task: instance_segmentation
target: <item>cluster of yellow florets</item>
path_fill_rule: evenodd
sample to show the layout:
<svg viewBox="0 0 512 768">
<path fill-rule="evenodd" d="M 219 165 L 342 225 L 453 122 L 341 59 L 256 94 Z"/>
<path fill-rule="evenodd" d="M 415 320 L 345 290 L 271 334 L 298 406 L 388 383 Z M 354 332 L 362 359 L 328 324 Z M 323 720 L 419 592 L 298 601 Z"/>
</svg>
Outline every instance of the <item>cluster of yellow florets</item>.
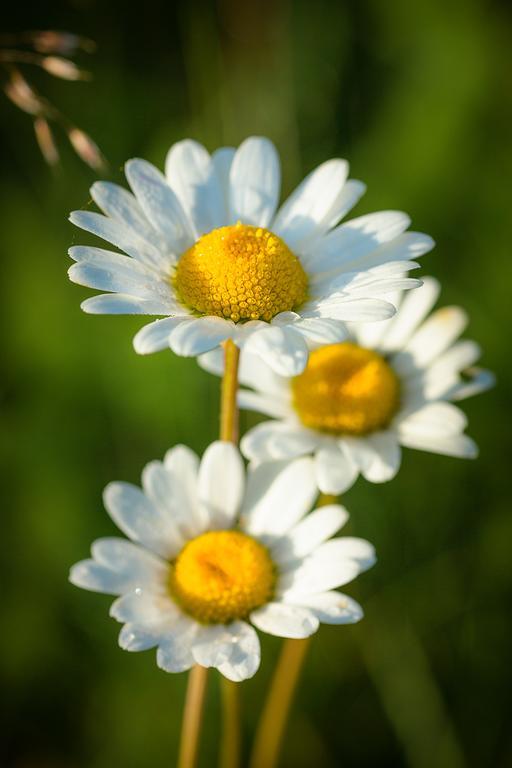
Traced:
<svg viewBox="0 0 512 768">
<path fill-rule="evenodd" d="M 244 533 L 237 531 L 212 531 L 203 534 L 187 543 L 177 558 L 171 570 L 169 586 L 171 594 L 185 612 L 201 623 L 217 623 L 224 624 L 247 617 L 251 611 L 271 600 L 275 582 L 275 569 L 267 550 L 261 543 Z"/>
<path fill-rule="evenodd" d="M 201 314 L 218 316 L 233 320 L 262 320 L 269 321 L 280 312 L 293 310 L 306 299 L 307 277 L 298 259 L 278 236 L 263 228 L 239 224 L 222 227 L 202 236 L 179 260 L 175 278 L 175 287 L 183 302 Z"/>
<path fill-rule="evenodd" d="M 388 425 L 399 406 L 399 380 L 390 366 L 381 355 L 352 343 L 346 342 L 323 347 L 311 353 L 306 370 L 292 380 L 293 404 L 303 424 L 310 428 L 335 434 L 360 436 L 384 428 Z"/>
</svg>

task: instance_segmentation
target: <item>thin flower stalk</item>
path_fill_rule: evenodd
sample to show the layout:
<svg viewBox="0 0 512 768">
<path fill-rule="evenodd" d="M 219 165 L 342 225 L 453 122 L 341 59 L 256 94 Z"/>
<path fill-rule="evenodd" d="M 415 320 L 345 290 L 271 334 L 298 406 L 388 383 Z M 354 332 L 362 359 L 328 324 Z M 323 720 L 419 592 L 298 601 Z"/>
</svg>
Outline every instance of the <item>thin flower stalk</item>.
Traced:
<svg viewBox="0 0 512 768">
<path fill-rule="evenodd" d="M 273 768 L 277 767 L 282 742 L 290 711 L 298 683 L 299 677 L 305 661 L 311 638 L 289 639 L 283 642 L 283 646 L 257 732 L 255 744 L 250 763 L 250 768 Z"/>
<path fill-rule="evenodd" d="M 240 350 L 232 340 L 227 340 L 224 347 L 224 356 L 225 362 L 221 393 L 220 432 L 220 439 L 238 444 L 238 409 L 237 405 L 238 373 Z M 240 757 L 240 697 L 238 684 L 222 677 L 221 681 L 223 706 L 223 736 L 221 747 L 220 764 L 221 768 L 238 768 Z"/>
<path fill-rule="evenodd" d="M 205 700 L 204 695 L 208 672 L 206 668 L 197 665 L 190 670 L 187 690 L 181 737 L 179 768 L 194 768 L 197 760 L 201 726 Z M 238 382 L 239 349 L 229 339 L 225 344 L 225 370 L 222 382 L 220 412 L 220 439 L 236 444 L 238 439 L 238 412 L 236 399 Z M 220 760 L 221 768 L 235 768 L 239 765 L 240 745 L 240 708 L 238 684 L 224 678 L 221 679 L 223 707 L 223 735 Z"/>
<path fill-rule="evenodd" d="M 278 763 L 282 742 L 300 677 L 311 641 L 311 637 L 300 639 L 288 639 L 284 640 L 280 656 L 274 674 L 257 730 L 249 768 L 275 768 Z M 321 493 L 317 506 L 327 506 L 337 502 L 336 496 Z"/>
<path fill-rule="evenodd" d="M 203 718 L 208 669 L 197 665 L 190 670 L 184 709 L 179 756 L 177 766 L 179 768 L 192 768 L 196 767 L 199 748 L 199 740 Z"/>
</svg>

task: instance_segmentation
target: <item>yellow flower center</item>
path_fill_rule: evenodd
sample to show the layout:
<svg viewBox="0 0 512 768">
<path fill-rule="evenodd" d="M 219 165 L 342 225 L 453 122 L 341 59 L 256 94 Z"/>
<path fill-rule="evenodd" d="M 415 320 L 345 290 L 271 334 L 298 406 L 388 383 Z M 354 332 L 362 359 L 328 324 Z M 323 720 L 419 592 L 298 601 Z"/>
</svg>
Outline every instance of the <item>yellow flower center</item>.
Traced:
<svg viewBox="0 0 512 768">
<path fill-rule="evenodd" d="M 178 556 L 171 570 L 169 588 L 172 596 L 185 612 L 201 623 L 226 623 L 247 617 L 249 613 L 271 599 L 275 583 L 275 569 L 267 549 L 255 539 L 238 530 L 207 532 L 188 542 Z"/>
<path fill-rule="evenodd" d="M 237 223 L 236 225 L 218 228 L 203 236 L 181 256 L 176 270 L 175 287 L 183 302 L 201 314 L 225 317 L 234 321 L 245 320 L 270 320 L 280 312 L 293 310 L 306 299 L 307 277 L 298 259 L 278 236 L 266 229 Z"/>
<path fill-rule="evenodd" d="M 293 404 L 303 424 L 309 428 L 339 435 L 362 435 L 385 428 L 389 423 L 399 407 L 400 382 L 394 371 L 381 355 L 352 343 L 344 342 L 323 347 L 312 352 L 307 367 L 304 372 L 292 380 Z"/>
</svg>

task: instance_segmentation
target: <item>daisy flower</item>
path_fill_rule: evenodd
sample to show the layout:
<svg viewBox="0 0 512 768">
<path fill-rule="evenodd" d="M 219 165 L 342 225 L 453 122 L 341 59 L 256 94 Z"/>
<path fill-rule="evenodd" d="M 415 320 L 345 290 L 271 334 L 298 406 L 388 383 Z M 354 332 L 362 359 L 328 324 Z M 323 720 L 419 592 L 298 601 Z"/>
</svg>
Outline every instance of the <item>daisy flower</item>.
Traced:
<svg viewBox="0 0 512 768">
<path fill-rule="evenodd" d="M 305 369 L 309 340 L 327 344 L 345 338 L 344 321 L 373 321 L 390 317 L 396 311 L 384 296 L 394 290 L 416 287 L 421 282 L 403 276 L 417 265 L 413 260 L 432 248 L 434 242 L 424 234 L 405 232 L 411 220 L 402 212 L 384 211 L 337 224 L 357 202 L 366 188 L 360 181 L 347 180 L 348 163 L 341 159 L 330 159 L 311 172 L 277 211 L 280 190 L 280 165 L 275 146 L 266 138 L 250 137 L 237 148 L 221 148 L 211 155 L 196 141 L 186 140 L 172 146 L 166 158 L 166 176 L 143 159 L 129 159 L 124 170 L 133 194 L 113 183 L 97 182 L 91 187 L 92 198 L 105 215 L 89 211 L 74 211 L 70 218 L 75 225 L 102 238 L 127 254 L 86 246 L 74 246 L 69 253 L 76 263 L 68 270 L 72 282 L 108 292 L 88 299 L 81 304 L 84 311 L 97 314 L 134 314 L 167 316 L 142 328 L 134 339 L 135 350 L 142 355 L 168 348 L 180 355 L 195 356 L 213 349 L 228 339 L 262 357 L 278 373 L 291 376 Z"/>
<path fill-rule="evenodd" d="M 216 668 L 230 680 L 240 681 L 254 675 L 260 663 L 260 644 L 255 628 L 280 637 L 301 638 L 313 635 L 320 623 L 339 624 L 356 622 L 363 616 L 359 604 L 336 590 L 375 563 L 374 548 L 366 541 L 353 537 L 331 538 L 347 520 L 347 512 L 339 505 L 324 506 L 307 515 L 318 493 L 313 462 L 310 457 L 262 464 L 246 472 L 239 451 L 233 444 L 219 441 L 210 445 L 201 460 L 189 449 L 180 445 L 168 451 L 163 462 L 153 461 L 145 467 L 142 477 L 143 490 L 126 483 L 111 483 L 104 492 L 105 507 L 116 524 L 132 541 L 121 538 L 102 538 L 92 544 L 92 558 L 73 565 L 70 575 L 71 582 L 85 589 L 119 596 L 111 606 L 110 615 L 124 624 L 119 637 L 121 647 L 132 652 L 157 647 L 157 665 L 169 672 L 185 671 L 195 664 Z"/>
<path fill-rule="evenodd" d="M 450 401 L 460 401 L 492 386 L 494 379 L 490 372 L 473 367 L 480 355 L 480 349 L 474 341 L 456 341 L 468 322 L 465 312 L 460 307 L 444 307 L 427 317 L 439 294 L 439 283 L 432 278 L 425 278 L 423 286 L 402 298 L 396 316 L 382 323 L 350 324 L 349 340 L 312 350 L 306 370 L 294 378 L 283 378 L 251 355 L 242 354 L 240 382 L 252 390 L 242 389 L 238 396 L 240 407 L 262 413 L 273 418 L 254 427 L 242 439 L 241 450 L 253 462 L 313 454 L 318 485 L 323 493 L 338 494 L 348 489 L 360 473 L 371 482 L 386 482 L 397 474 L 401 460 L 401 446 L 470 459 L 477 455 L 477 446 L 464 432 L 468 422 L 462 411 Z M 219 375 L 222 371 L 222 357 L 209 352 L 198 361 L 204 368 Z"/>
</svg>

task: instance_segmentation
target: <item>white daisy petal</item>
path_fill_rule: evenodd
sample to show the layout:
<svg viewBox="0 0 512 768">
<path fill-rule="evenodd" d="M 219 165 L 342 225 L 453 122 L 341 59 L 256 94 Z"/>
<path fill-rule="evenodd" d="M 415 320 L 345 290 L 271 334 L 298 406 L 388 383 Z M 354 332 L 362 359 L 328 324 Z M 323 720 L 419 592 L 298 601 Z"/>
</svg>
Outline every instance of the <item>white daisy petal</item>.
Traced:
<svg viewBox="0 0 512 768">
<path fill-rule="evenodd" d="M 348 519 L 348 514 L 345 508 L 339 505 L 326 505 L 314 511 L 292 529 L 272 547 L 272 555 L 281 566 L 298 558 L 302 558 L 314 550 L 318 546 L 337 532 L 345 523 Z"/>
<path fill-rule="evenodd" d="M 162 302 L 168 312 L 175 311 L 180 309 L 170 285 L 166 278 L 163 282 L 160 275 L 153 269 L 127 256 L 103 249 L 85 246 L 76 246 L 69 249 L 69 254 L 76 262 L 67 272 L 72 281 L 78 284 L 103 290 L 125 293 L 133 297 L 138 297 Z"/>
<path fill-rule="evenodd" d="M 338 211 L 339 213 L 338 220 L 341 220 L 358 202 L 365 193 L 366 191 L 366 184 L 359 180 L 350 179 L 346 181 L 338 198 Z"/>
<path fill-rule="evenodd" d="M 397 419 L 397 427 L 400 437 L 412 430 L 417 434 L 421 432 L 427 436 L 444 435 L 452 435 L 462 431 L 467 427 L 467 419 L 462 411 L 456 406 L 450 403 L 444 402 L 434 402 L 427 404 L 419 410 L 413 413 Z"/>
<path fill-rule="evenodd" d="M 395 314 L 395 307 L 387 301 L 380 299 L 364 298 L 352 299 L 341 296 L 334 297 L 330 296 L 323 300 L 313 300 L 304 305 L 302 312 L 303 317 L 323 317 L 352 322 L 372 322 L 389 318 Z"/>
<path fill-rule="evenodd" d="M 162 246 L 162 239 L 149 222 L 142 209 L 134 196 L 121 186 L 110 182 L 98 181 L 93 184 L 90 190 L 92 198 L 96 204 L 106 215 L 115 220 L 160 250 Z"/>
<path fill-rule="evenodd" d="M 70 570 L 69 581 L 80 588 L 96 592 L 114 595 L 119 595 L 133 587 L 133 582 L 131 575 L 127 577 L 125 574 L 115 572 L 91 559 L 88 559 L 75 563 Z"/>
<path fill-rule="evenodd" d="M 371 447 L 364 438 L 360 438 L 345 436 L 339 441 L 346 456 L 358 469 L 363 474 L 368 471 L 375 457 L 375 454 Z"/>
<path fill-rule="evenodd" d="M 309 594 L 327 591 L 344 585 L 351 581 L 360 573 L 373 565 L 375 561 L 375 552 L 371 545 L 363 540 L 342 538 L 333 539 L 320 545 L 314 552 L 300 563 L 296 568 L 288 570 L 280 579 L 278 583 L 278 591 L 285 601 L 292 594 Z"/>
<path fill-rule="evenodd" d="M 135 624 L 125 624 L 122 628 L 119 635 L 119 644 L 122 649 L 131 652 L 138 652 L 150 649 L 158 645 L 162 637 L 163 629 L 160 625 L 155 625 L 147 624 L 142 626 Z"/>
<path fill-rule="evenodd" d="M 235 324 L 235 330 L 234 339 L 238 347 L 242 348 L 248 338 L 255 332 L 264 329 L 268 327 L 268 323 L 261 320 L 251 320 L 241 323 L 243 324 Z"/>
<path fill-rule="evenodd" d="M 279 158 L 273 144 L 267 139 L 259 137 L 251 137 L 242 142 L 235 154 L 230 169 L 230 195 L 229 199 L 230 221 L 233 224 L 240 220 L 244 224 L 267 227 L 273 217 L 279 197 L 280 189 L 280 167 Z"/>
<path fill-rule="evenodd" d="M 397 309 L 397 313 L 393 317 L 379 322 L 369 323 L 348 323 L 347 327 L 352 338 L 362 347 L 378 350 L 381 342 L 385 335 L 390 324 L 394 322 L 402 303 L 403 297 L 410 294 L 402 291 L 398 291 L 387 296 L 387 300 Z"/>
<path fill-rule="evenodd" d="M 162 495 L 173 496 L 172 505 L 172 513 L 186 537 L 192 537 L 201 533 L 207 525 L 207 518 L 199 503 L 198 494 L 198 487 L 199 461 L 198 457 L 194 452 L 184 445 L 177 445 L 166 453 L 164 463 L 168 479 L 168 487 L 162 486 Z"/>
<path fill-rule="evenodd" d="M 312 345 L 334 344 L 342 341 L 346 339 L 348 335 L 347 327 L 342 321 L 324 318 L 307 318 L 295 322 L 293 327 L 297 331 Z"/>
<path fill-rule="evenodd" d="M 228 661 L 231 654 L 233 641 L 233 636 L 227 625 L 221 624 L 202 625 L 198 631 L 192 646 L 192 654 L 196 663 L 204 667 L 217 667 L 224 662 Z"/>
<path fill-rule="evenodd" d="M 363 617 L 363 611 L 360 605 L 354 600 L 348 596 L 338 592 L 331 591 L 311 595 L 301 596 L 295 596 L 290 599 L 294 602 L 297 600 L 297 604 L 301 605 L 311 610 L 319 620 L 322 623 L 338 625 L 339 624 L 349 624 L 359 622 Z"/>
<path fill-rule="evenodd" d="M 273 459 L 279 459 L 294 458 L 309 453 L 316 447 L 318 439 L 314 434 L 298 425 L 269 421 L 258 425 L 247 432 L 241 440 L 241 450 L 245 457 L 251 461 L 263 461 Z"/>
<path fill-rule="evenodd" d="M 226 195 L 229 191 L 229 183 L 231 166 L 237 150 L 233 147 L 221 147 L 212 152 L 212 159 L 215 169 L 223 190 Z"/>
<path fill-rule="evenodd" d="M 246 679 L 252 678 L 259 668 L 261 652 L 259 640 L 257 634 L 252 627 L 245 622 L 235 622 L 229 626 L 232 634 L 232 642 L 231 653 L 229 659 L 218 666 L 218 669 L 225 677 L 234 682 L 240 682 Z"/>
<path fill-rule="evenodd" d="M 464 415 L 455 405 L 444 402 L 434 402 L 426 405 L 420 410 L 406 417 L 398 426 L 398 433 L 401 444 L 412 448 L 465 458 L 475 458 L 478 453 L 477 447 L 471 439 L 462 433 L 468 423 Z"/>
<path fill-rule="evenodd" d="M 94 212 L 86 211 L 73 211 L 68 218 L 76 226 L 95 235 L 119 248 L 135 260 L 166 272 L 169 268 L 169 258 L 164 258 L 156 247 L 146 241 L 136 233 L 124 227 L 122 223 Z"/>
<path fill-rule="evenodd" d="M 332 159 L 322 164 L 309 174 L 285 202 L 278 212 L 273 223 L 273 231 L 284 239 L 292 250 L 301 253 L 307 245 L 337 223 L 346 210 L 346 199 L 341 195 L 348 173 L 348 162 L 340 159 Z"/>
<path fill-rule="evenodd" d="M 316 593 L 333 589 L 346 584 L 353 580 L 361 572 L 356 562 L 352 560 L 348 560 L 336 562 L 330 561 L 323 564 L 316 560 L 312 561 L 308 560 L 299 568 L 286 574 L 279 581 L 279 594 L 284 601 L 288 602 L 291 595 L 300 596 L 304 594 Z"/>
<path fill-rule="evenodd" d="M 74 565 L 70 572 L 70 581 L 77 586 L 90 590 L 110 594 L 120 594 L 143 587 L 148 586 L 152 589 L 157 588 L 165 579 L 167 568 L 165 564 L 149 552 L 123 539 L 108 538 L 96 540 L 91 548 L 94 559 L 82 561 Z"/>
<path fill-rule="evenodd" d="M 107 485 L 103 495 L 105 507 L 113 520 L 120 529 L 134 541 L 140 543 L 148 549 L 164 557 L 172 550 L 172 543 L 166 539 L 166 523 L 157 509 L 139 488 L 130 484 L 122 482 L 115 482 Z"/>
<path fill-rule="evenodd" d="M 315 470 L 318 486 L 323 493 L 338 495 L 343 493 L 351 487 L 357 478 L 358 472 L 358 468 L 349 455 L 348 455 L 340 448 L 330 448 L 324 447 L 318 449 L 315 454 Z"/>
<path fill-rule="evenodd" d="M 245 472 L 243 463 L 239 451 L 232 443 L 218 441 L 211 444 L 204 453 L 200 466 L 198 481 L 198 491 L 199 501 L 208 514 L 210 528 L 215 529 L 227 528 L 231 526 L 240 507 L 244 491 Z"/>
<path fill-rule="evenodd" d="M 410 224 L 410 217 L 405 213 L 401 211 L 391 210 L 386 210 L 358 217 L 342 225 L 347 230 L 353 231 L 365 236 L 374 238 L 379 243 L 388 242 L 395 238 L 406 230 Z"/>
<path fill-rule="evenodd" d="M 164 637 L 159 640 L 156 659 L 158 667 L 167 672 L 173 673 L 177 673 L 185 671 L 191 668 L 195 662 L 191 650 L 192 645 L 198 630 L 197 624 L 183 617 L 180 622 L 167 629 Z"/>
<path fill-rule="evenodd" d="M 375 433 L 366 437 L 366 441 L 373 454 L 373 459 L 369 465 L 363 469 L 363 476 L 370 482 L 379 483 L 388 481 L 395 477 L 399 469 L 401 461 L 401 450 L 396 434 L 391 431 Z"/>
<path fill-rule="evenodd" d="M 283 603 L 270 603 L 257 610 L 252 612 L 250 618 L 252 623 L 262 631 L 275 636 L 289 638 L 305 638 L 315 633 L 319 625 L 319 621 L 312 611 L 301 607 Z"/>
<path fill-rule="evenodd" d="M 400 399 L 400 410 L 394 419 L 401 420 L 409 414 L 419 410 L 430 400 L 426 395 L 428 384 L 425 376 L 420 373 L 418 375 L 407 378 L 402 381 L 402 385 Z"/>
<path fill-rule="evenodd" d="M 465 340 L 456 343 L 443 354 L 436 359 L 430 370 L 431 373 L 439 373 L 445 370 L 453 371 L 458 373 L 470 367 L 478 360 L 481 355 L 481 348 L 475 341 Z"/>
<path fill-rule="evenodd" d="M 165 538 L 168 548 L 168 557 L 174 557 L 184 545 L 187 535 L 198 530 L 191 523 L 193 517 L 197 515 L 195 505 L 190 503 L 183 488 L 182 478 L 178 476 L 160 461 L 152 461 L 145 466 L 142 475 L 142 482 L 145 494 L 158 510 L 162 519 L 162 524 L 165 529 Z"/>
<path fill-rule="evenodd" d="M 427 435 L 422 432 L 417 433 L 413 430 L 407 430 L 407 432 L 400 435 L 401 444 L 407 447 L 454 457 L 473 459 L 478 456 L 478 448 L 474 441 L 468 436 L 463 434 L 447 435 Z"/>
<path fill-rule="evenodd" d="M 224 371 L 224 351 L 220 348 L 216 348 L 214 349 L 202 354 L 197 357 L 197 363 L 202 369 L 216 376 L 222 376 Z M 240 365 L 239 368 L 239 377 L 238 375 L 239 382 L 241 382 L 240 371 Z"/>
<path fill-rule="evenodd" d="M 412 232 L 405 232 L 389 242 L 386 242 L 380 245 L 373 250 L 347 261 L 343 265 L 344 269 L 349 270 L 358 270 L 363 271 L 386 265 L 387 263 L 403 261 L 404 265 L 408 262 L 416 260 L 434 248 L 435 244 L 432 238 L 422 233 Z"/>
<path fill-rule="evenodd" d="M 167 571 L 167 565 L 161 559 L 145 549 L 125 539 L 114 537 L 107 537 L 96 540 L 92 545 L 91 552 L 94 559 L 97 563 L 116 572 L 131 577 L 136 586 L 160 584 L 165 578 Z"/>
<path fill-rule="evenodd" d="M 261 357 L 279 376 L 292 376 L 301 373 L 306 366 L 309 354 L 307 344 L 303 336 L 291 327 L 275 325 L 258 331 L 249 337 L 244 347 L 246 352 Z"/>
<path fill-rule="evenodd" d="M 81 303 L 81 307 L 84 312 L 91 314 L 132 314 L 155 315 L 163 315 L 167 314 L 174 309 L 174 305 L 165 300 L 155 299 L 146 299 L 118 293 L 112 294 L 101 294 L 87 299 Z"/>
<path fill-rule="evenodd" d="M 187 506 L 193 506 L 195 500 L 197 495 L 196 490 L 197 479 L 199 470 L 199 458 L 191 449 L 183 445 L 178 445 L 166 452 L 164 463 L 166 467 L 176 478 L 180 478 L 186 499 L 188 499 Z"/>
<path fill-rule="evenodd" d="M 221 185 L 210 156 L 206 149 L 196 141 L 188 139 L 173 145 L 167 155 L 165 166 L 167 181 L 176 194 L 194 227 L 197 237 L 221 226 L 225 223 L 225 209 Z"/>
<path fill-rule="evenodd" d="M 496 379 L 493 373 L 487 370 L 477 368 L 473 368 L 464 372 L 471 377 L 469 381 L 461 383 L 453 387 L 453 389 L 443 395 L 454 401 L 459 401 L 486 391 L 495 386 Z"/>
<path fill-rule="evenodd" d="M 187 217 L 177 197 L 166 181 L 165 177 L 150 163 L 144 160 L 136 158 L 127 162 L 125 166 L 126 177 L 140 205 L 149 221 L 164 238 L 174 252 L 181 253 L 193 244 L 194 240 Z"/>
<path fill-rule="evenodd" d="M 426 367 L 438 356 L 443 353 L 462 332 L 466 326 L 468 321 L 466 313 L 459 307 L 445 307 L 433 313 L 414 334 L 407 343 L 392 359 L 393 368 L 401 375 L 407 375 L 421 367 Z"/>
<path fill-rule="evenodd" d="M 356 218 L 342 224 L 334 229 L 321 240 L 307 259 L 308 265 L 315 266 L 316 271 L 328 271 L 365 257 L 383 243 L 389 242 L 406 230 L 410 223 L 410 218 L 404 213 L 397 211 L 381 211 Z"/>
<path fill-rule="evenodd" d="M 183 322 L 188 321 L 189 317 L 185 315 L 174 316 L 155 321 L 144 326 L 135 336 L 133 340 L 133 345 L 136 352 L 143 355 L 169 348 L 169 341 L 171 333 L 175 328 Z"/>
<path fill-rule="evenodd" d="M 116 269 L 122 268 L 134 275 L 139 275 L 143 278 L 149 278 L 156 279 L 158 273 L 154 268 L 123 254 L 96 247 L 88 246 L 71 246 L 68 251 L 69 256 L 76 262 Z"/>
<path fill-rule="evenodd" d="M 226 677 L 236 682 L 252 677 L 258 669 L 260 660 L 260 647 L 258 638 L 253 628 L 243 621 L 237 621 L 227 625 L 214 625 L 201 627 L 192 646 L 192 653 L 196 662 L 204 667 L 216 667 Z"/>
<path fill-rule="evenodd" d="M 252 355 L 244 349 L 241 354 L 239 373 L 239 380 L 242 385 L 246 385 L 271 395 L 279 397 L 287 397 L 289 378 L 280 376 L 271 368 L 262 361 L 259 357 Z"/>
<path fill-rule="evenodd" d="M 395 260 L 373 266 L 365 271 L 335 271 L 325 274 L 313 274 L 311 281 L 311 299 L 323 299 L 328 300 L 337 296 L 347 298 L 349 293 L 351 298 L 371 296 L 375 297 L 383 295 L 387 297 L 393 292 L 405 290 L 411 287 L 411 279 L 405 274 L 419 267 L 418 263 L 410 260 L 400 261 Z"/>
<path fill-rule="evenodd" d="M 145 588 L 138 587 L 132 591 L 124 594 L 112 603 L 109 613 L 111 617 L 122 623 L 133 623 L 137 624 L 146 623 L 156 624 L 162 622 L 163 617 L 173 620 L 178 620 L 182 615 L 169 595 L 157 593 Z"/>
<path fill-rule="evenodd" d="M 362 538 L 345 536 L 338 538 L 329 540 L 316 549 L 312 557 L 320 560 L 324 557 L 327 562 L 330 559 L 351 560 L 357 563 L 361 571 L 366 571 L 375 564 L 376 560 L 375 549 L 372 544 Z"/>
<path fill-rule="evenodd" d="M 354 286 L 350 294 L 355 298 L 359 297 L 364 298 L 370 293 L 375 297 L 382 296 L 388 297 L 398 291 L 407 290 L 421 287 L 422 283 L 420 279 L 401 276 L 376 280 L 369 284 L 358 287 Z M 414 262 L 405 262 L 404 264 L 409 267 Z"/>
<path fill-rule="evenodd" d="M 415 376 L 407 379 L 407 387 L 413 390 L 420 386 L 425 399 L 429 400 L 442 398 L 451 399 L 450 394 L 461 381 L 461 372 L 469 368 L 477 361 L 481 354 L 481 348 L 473 341 L 465 340 L 456 343 L 444 353 L 437 358 L 427 369 L 423 369 Z"/>
<path fill-rule="evenodd" d="M 298 313 L 291 311 L 283 311 L 274 316 L 271 321 L 271 324 L 282 327 L 291 325 L 300 319 L 300 315 Z"/>
<path fill-rule="evenodd" d="M 412 293 L 406 295 L 396 315 L 386 327 L 385 333 L 379 343 L 380 350 L 388 352 L 398 350 L 405 345 L 417 327 L 428 314 L 436 302 L 439 294 L 440 288 L 438 281 L 430 277 L 424 277 L 423 285 Z"/>
<path fill-rule="evenodd" d="M 290 413 L 290 406 L 287 399 L 279 398 L 268 395 L 263 395 L 247 390 L 239 390 L 237 397 L 237 401 L 240 408 L 251 411 L 255 411 L 275 418 L 286 418 Z"/>
<path fill-rule="evenodd" d="M 231 166 L 236 152 L 235 148 L 231 147 L 222 147 L 213 152 L 211 158 L 221 189 L 223 205 L 223 225 L 229 224 L 229 202 L 230 190 L 229 183 Z"/>
<path fill-rule="evenodd" d="M 332 221 L 335 223 L 340 220 L 353 208 L 364 194 L 366 190 L 366 186 L 362 181 L 349 179 L 345 182 L 336 200 L 336 203 L 333 209 L 333 214 Z M 320 243 L 325 229 L 317 229 L 313 238 L 309 239 L 305 246 L 309 254 L 309 250 L 315 251 L 318 243 Z"/>
<path fill-rule="evenodd" d="M 366 480 L 377 483 L 385 482 L 393 478 L 399 469 L 401 458 L 401 452 L 397 436 L 392 432 L 383 432 L 372 434 L 362 438 L 344 437 L 342 443 L 345 450 Z"/>
<path fill-rule="evenodd" d="M 196 356 L 217 347 L 225 340 L 232 337 L 234 328 L 234 323 L 219 317 L 207 317 L 191 318 L 185 322 L 181 323 L 173 329 L 169 338 L 169 345 L 176 354 L 187 357 Z"/>
<path fill-rule="evenodd" d="M 135 297 L 163 302 L 168 306 L 168 312 L 177 306 L 174 300 L 170 287 L 160 281 L 157 276 L 143 275 L 130 269 L 130 260 L 125 256 L 126 265 L 108 265 L 102 266 L 82 262 L 73 264 L 68 271 L 68 275 L 71 281 L 84 286 L 106 291 L 128 294 Z"/>
<path fill-rule="evenodd" d="M 269 537 L 282 535 L 305 515 L 317 494 L 317 490 L 314 473 L 313 462 L 310 458 L 300 458 L 291 462 L 285 461 L 268 462 L 260 465 L 248 473 L 246 493 L 242 509 L 242 524 L 246 531 L 254 535 Z"/>
</svg>

